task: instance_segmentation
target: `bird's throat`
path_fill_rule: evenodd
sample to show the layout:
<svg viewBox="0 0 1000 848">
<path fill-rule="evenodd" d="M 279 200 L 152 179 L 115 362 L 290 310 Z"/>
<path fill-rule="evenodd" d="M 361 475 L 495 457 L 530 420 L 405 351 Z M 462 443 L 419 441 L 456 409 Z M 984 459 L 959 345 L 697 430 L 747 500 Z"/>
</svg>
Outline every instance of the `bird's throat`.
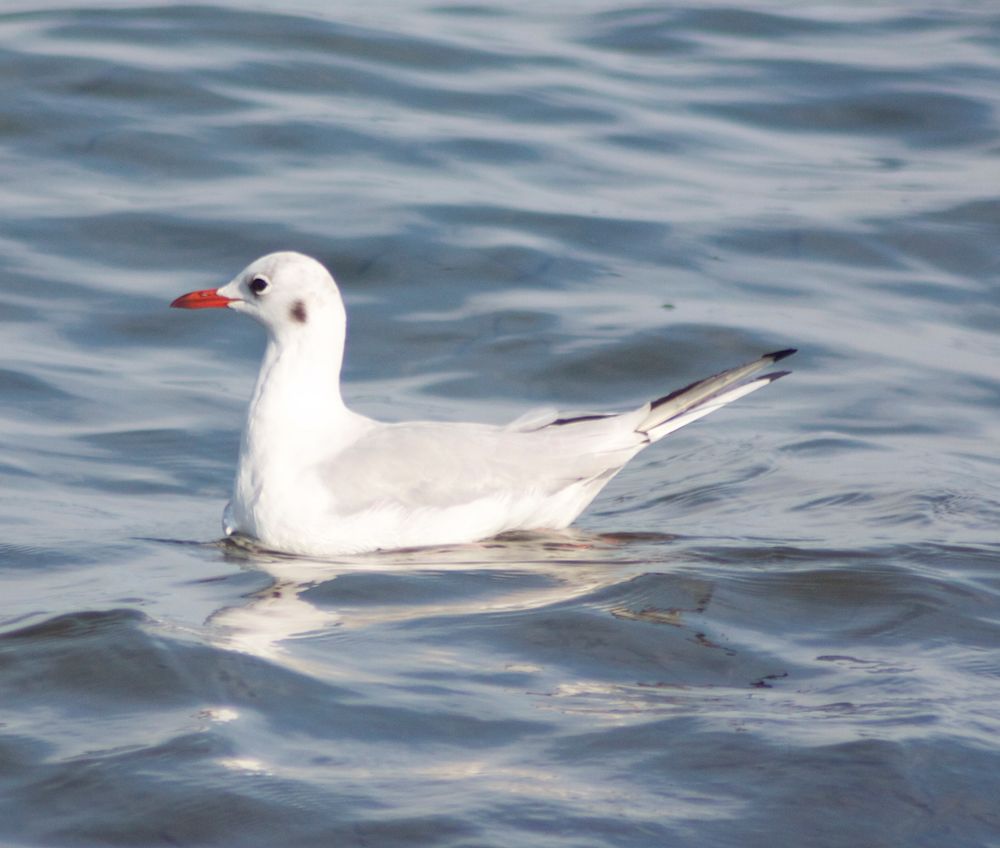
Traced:
<svg viewBox="0 0 1000 848">
<path fill-rule="evenodd" d="M 339 433 L 350 429 L 353 415 L 344 405 L 340 391 L 340 375 L 343 346 L 309 342 L 305 340 L 282 343 L 271 339 L 267 347 L 249 407 L 240 452 L 241 470 L 251 464 L 264 479 L 256 481 L 257 486 L 268 483 L 268 478 L 315 461 L 334 448 L 330 443 Z"/>
</svg>

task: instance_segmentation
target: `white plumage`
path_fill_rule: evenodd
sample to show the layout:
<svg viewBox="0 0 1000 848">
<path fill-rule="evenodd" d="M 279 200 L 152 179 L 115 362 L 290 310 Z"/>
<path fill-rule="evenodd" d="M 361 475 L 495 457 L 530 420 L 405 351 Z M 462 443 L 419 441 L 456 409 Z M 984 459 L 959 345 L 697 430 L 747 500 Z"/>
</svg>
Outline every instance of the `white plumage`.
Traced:
<svg viewBox="0 0 1000 848">
<path fill-rule="evenodd" d="M 477 541 L 511 530 L 558 529 L 569 525 L 614 475 L 641 449 L 675 430 L 775 380 L 787 371 L 753 376 L 795 350 L 778 351 L 696 383 L 625 413 L 559 417 L 558 413 L 531 413 L 504 427 L 470 423 L 424 422 L 382 423 L 348 410 L 339 392 L 347 318 L 334 279 L 318 261 L 299 253 L 281 252 L 259 258 L 224 287 L 185 294 L 171 305 L 186 308 L 227 307 L 255 318 L 268 330 L 268 343 L 248 411 L 232 498 L 224 513 L 224 532 L 245 535 L 276 551 L 315 556 Z"/>
</svg>

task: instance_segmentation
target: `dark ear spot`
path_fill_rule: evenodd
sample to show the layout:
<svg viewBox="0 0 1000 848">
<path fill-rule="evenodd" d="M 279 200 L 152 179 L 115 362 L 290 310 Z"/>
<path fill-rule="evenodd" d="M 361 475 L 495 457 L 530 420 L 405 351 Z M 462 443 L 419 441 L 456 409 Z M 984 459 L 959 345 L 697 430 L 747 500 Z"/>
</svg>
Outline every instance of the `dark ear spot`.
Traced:
<svg viewBox="0 0 1000 848">
<path fill-rule="evenodd" d="M 303 324 L 307 322 L 307 315 L 304 302 L 301 300 L 296 300 L 290 311 L 291 318 L 296 321 Z"/>
</svg>

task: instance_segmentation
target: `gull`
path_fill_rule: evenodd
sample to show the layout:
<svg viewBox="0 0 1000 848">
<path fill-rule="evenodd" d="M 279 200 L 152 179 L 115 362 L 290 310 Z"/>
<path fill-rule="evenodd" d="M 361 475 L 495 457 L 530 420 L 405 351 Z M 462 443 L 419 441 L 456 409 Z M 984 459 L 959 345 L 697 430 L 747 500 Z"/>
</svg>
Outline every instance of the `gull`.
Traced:
<svg viewBox="0 0 1000 848">
<path fill-rule="evenodd" d="M 476 542 L 515 530 L 559 530 L 567 527 L 633 456 L 662 437 L 790 373 L 784 370 L 754 376 L 796 350 L 780 350 L 689 385 L 626 412 L 572 414 L 533 411 L 506 425 L 429 421 L 383 423 L 350 410 L 341 396 L 340 381 L 346 333 L 346 311 L 334 278 L 319 261 L 296 252 L 276 252 L 257 259 L 221 288 L 195 291 L 178 297 L 170 306 L 189 309 L 226 308 L 252 317 L 267 330 L 267 345 L 248 410 L 231 498 L 222 515 L 225 535 L 249 538 L 262 548 L 288 554 L 316 557 Z"/>
</svg>

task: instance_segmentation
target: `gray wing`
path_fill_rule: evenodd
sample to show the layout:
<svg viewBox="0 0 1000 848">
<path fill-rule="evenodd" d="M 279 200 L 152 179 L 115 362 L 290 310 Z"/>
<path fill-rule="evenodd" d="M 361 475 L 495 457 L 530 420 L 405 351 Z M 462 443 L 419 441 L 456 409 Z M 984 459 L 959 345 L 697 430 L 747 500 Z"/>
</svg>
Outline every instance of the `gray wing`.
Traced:
<svg viewBox="0 0 1000 848">
<path fill-rule="evenodd" d="M 431 422 L 379 424 L 322 466 L 321 473 L 334 493 L 338 511 L 349 512 L 364 510 L 381 503 L 412 507 L 446 508 L 490 496 L 521 497 L 553 494 L 575 483 L 614 474 L 649 440 L 635 429 L 645 413 L 645 407 L 633 412 L 590 419 L 565 426 L 553 423 L 527 429 L 463 423 Z"/>
<path fill-rule="evenodd" d="M 341 512 L 355 512 L 383 503 L 409 507 L 449 508 L 487 497 L 543 499 L 576 484 L 593 482 L 593 494 L 643 447 L 677 429 L 787 374 L 783 371 L 755 377 L 763 369 L 795 352 L 789 349 L 767 354 L 752 362 L 699 381 L 626 413 L 561 414 L 549 409 L 530 412 L 506 427 L 446 422 L 377 423 L 361 437 L 333 457 L 319 469 Z"/>
</svg>

